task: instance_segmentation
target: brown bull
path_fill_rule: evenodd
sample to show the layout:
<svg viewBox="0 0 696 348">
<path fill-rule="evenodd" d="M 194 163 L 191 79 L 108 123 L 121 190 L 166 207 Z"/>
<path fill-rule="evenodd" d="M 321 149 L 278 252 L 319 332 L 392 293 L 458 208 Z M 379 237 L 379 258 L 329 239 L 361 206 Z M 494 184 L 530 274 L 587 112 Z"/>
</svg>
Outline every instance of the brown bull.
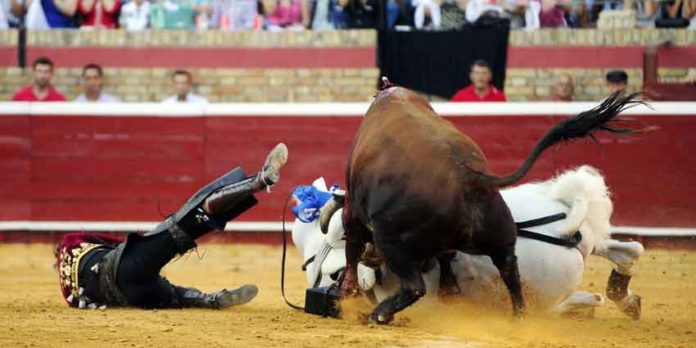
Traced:
<svg viewBox="0 0 696 348">
<path fill-rule="evenodd" d="M 510 213 L 498 190 L 521 180 L 545 149 L 561 141 L 589 136 L 594 129 L 618 133 L 629 133 L 641 131 L 609 126 L 622 110 L 637 103 L 634 95 L 622 98 L 614 94 L 596 108 L 563 121 L 551 129 L 536 146 L 520 168 L 510 176 L 498 177 L 490 173 L 485 156 L 475 142 L 455 128 L 450 122 L 437 115 L 426 100 L 405 88 L 391 87 L 379 92 L 363 120 L 354 141 L 347 169 L 348 200 L 345 214 L 347 271 L 342 294 L 355 294 L 357 262 L 367 242 L 374 243 L 383 256 L 387 267 L 400 278 L 401 288 L 397 294 L 382 301 L 369 317 L 370 321 L 383 324 L 390 322 L 396 312 L 403 310 L 425 294 L 426 288 L 420 273 L 426 262 L 448 251 L 459 250 L 467 253 L 489 255 L 498 269 L 510 293 L 515 315 L 521 315 L 525 307 L 515 254 L 516 228 Z"/>
</svg>

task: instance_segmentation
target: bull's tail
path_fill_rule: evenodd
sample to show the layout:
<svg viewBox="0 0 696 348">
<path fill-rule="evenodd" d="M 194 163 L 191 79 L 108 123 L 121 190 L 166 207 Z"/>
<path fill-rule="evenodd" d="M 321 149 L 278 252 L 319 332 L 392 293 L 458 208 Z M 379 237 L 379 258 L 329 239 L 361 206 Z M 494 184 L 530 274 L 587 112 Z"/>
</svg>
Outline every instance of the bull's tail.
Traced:
<svg viewBox="0 0 696 348">
<path fill-rule="evenodd" d="M 594 140 L 593 131 L 603 131 L 622 134 L 635 134 L 655 129 L 655 127 L 627 128 L 618 126 L 615 122 L 622 122 L 617 118 L 621 112 L 631 107 L 645 103 L 637 98 L 641 93 L 635 93 L 621 98 L 618 92 L 611 95 L 598 106 L 590 110 L 583 112 L 556 125 L 540 140 L 521 166 L 512 174 L 502 177 L 479 173 L 479 181 L 487 185 L 498 187 L 509 186 L 516 183 L 524 177 L 541 154 L 549 147 L 561 142 L 589 137 Z"/>
</svg>

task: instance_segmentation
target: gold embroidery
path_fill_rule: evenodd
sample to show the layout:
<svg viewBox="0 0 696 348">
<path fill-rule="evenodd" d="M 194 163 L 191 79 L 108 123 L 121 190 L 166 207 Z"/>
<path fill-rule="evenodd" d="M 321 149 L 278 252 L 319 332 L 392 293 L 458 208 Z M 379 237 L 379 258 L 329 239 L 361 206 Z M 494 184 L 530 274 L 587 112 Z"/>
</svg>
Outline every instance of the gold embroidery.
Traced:
<svg viewBox="0 0 696 348">
<path fill-rule="evenodd" d="M 74 298 L 79 296 L 79 264 L 81 259 L 90 251 L 101 246 L 101 244 L 81 243 L 79 247 L 76 247 L 70 250 L 63 248 L 60 252 L 60 260 L 59 271 L 61 284 L 65 287 L 69 287 Z"/>
</svg>

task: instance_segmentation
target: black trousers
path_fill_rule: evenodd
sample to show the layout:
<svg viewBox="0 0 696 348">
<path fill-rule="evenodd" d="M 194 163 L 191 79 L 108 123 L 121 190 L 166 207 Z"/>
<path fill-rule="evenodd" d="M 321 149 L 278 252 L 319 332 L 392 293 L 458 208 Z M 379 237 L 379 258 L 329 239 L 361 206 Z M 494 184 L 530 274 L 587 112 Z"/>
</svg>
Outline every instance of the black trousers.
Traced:
<svg viewBox="0 0 696 348">
<path fill-rule="evenodd" d="M 131 305 L 146 308 L 181 308 L 180 297 L 183 293 L 184 288 L 173 285 L 159 274 L 161 269 L 177 255 L 176 246 L 172 237 L 169 233 L 162 233 L 130 241 L 131 245 L 125 250 L 117 269 L 117 285 Z"/>
<path fill-rule="evenodd" d="M 147 236 L 138 236 L 138 238 L 130 238 L 119 263 L 117 270 L 117 285 L 131 305 L 143 308 L 180 308 L 185 305 L 181 299 L 187 288 L 171 284 L 168 280 L 160 275 L 161 269 L 173 259 L 182 252 L 170 232 L 165 232 Z M 212 217 L 206 222 L 196 218 L 196 211 L 192 211 L 178 223 L 194 240 L 224 225 L 216 222 L 226 217 Z"/>
</svg>

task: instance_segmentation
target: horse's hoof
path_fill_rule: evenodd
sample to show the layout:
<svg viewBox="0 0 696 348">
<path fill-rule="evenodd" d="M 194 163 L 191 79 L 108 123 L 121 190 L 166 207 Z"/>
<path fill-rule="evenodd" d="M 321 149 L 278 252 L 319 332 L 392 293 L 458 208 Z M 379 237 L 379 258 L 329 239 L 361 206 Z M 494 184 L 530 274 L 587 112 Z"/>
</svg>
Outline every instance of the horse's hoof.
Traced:
<svg viewBox="0 0 696 348">
<path fill-rule="evenodd" d="M 390 323 L 393 319 L 393 316 L 388 316 L 390 315 L 372 313 L 369 317 L 369 323 L 373 324 L 382 325 L 386 325 Z"/>
<path fill-rule="evenodd" d="M 616 302 L 621 311 L 628 315 L 631 319 L 635 320 L 639 320 L 641 316 L 641 304 L 642 298 L 638 295 L 632 294 L 627 296 L 623 299 Z"/>
</svg>

